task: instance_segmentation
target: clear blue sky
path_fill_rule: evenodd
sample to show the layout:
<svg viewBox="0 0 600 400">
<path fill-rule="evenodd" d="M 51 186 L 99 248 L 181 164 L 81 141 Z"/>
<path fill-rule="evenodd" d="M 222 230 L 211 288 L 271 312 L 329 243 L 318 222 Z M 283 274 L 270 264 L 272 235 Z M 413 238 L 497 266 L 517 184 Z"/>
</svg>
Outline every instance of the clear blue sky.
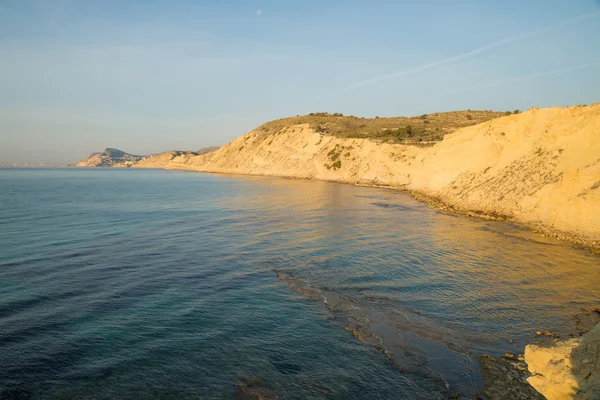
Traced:
<svg viewBox="0 0 600 400">
<path fill-rule="evenodd" d="M 510 110 L 600 102 L 600 3 L 596 0 L 425 1 L 281 0 L 200 1 L 126 0 L 0 0 L 0 163 L 41 162 L 69 162 L 109 146 L 142 155 L 172 149 L 192 149 L 223 144 L 268 120 L 315 111 L 339 112 L 362 116 L 407 116 L 462 109 Z"/>
</svg>

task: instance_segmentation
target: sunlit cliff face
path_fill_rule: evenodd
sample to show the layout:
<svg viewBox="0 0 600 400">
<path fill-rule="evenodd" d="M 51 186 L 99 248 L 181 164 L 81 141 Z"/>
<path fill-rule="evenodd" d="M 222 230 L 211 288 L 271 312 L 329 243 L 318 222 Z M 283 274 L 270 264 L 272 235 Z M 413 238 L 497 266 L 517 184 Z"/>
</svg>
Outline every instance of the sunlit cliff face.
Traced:
<svg viewBox="0 0 600 400">
<path fill-rule="evenodd" d="M 522 113 L 503 117 L 458 130 L 433 146 L 411 146 L 379 140 L 347 138 L 321 134 L 308 124 L 279 127 L 276 131 L 258 129 L 238 138 L 215 152 L 202 156 L 182 156 L 167 160 L 159 156 L 142 161 L 137 167 L 193 170 L 198 171 L 276 176 L 307 179 L 316 179 L 359 184 L 388 186 L 407 189 L 463 211 L 511 219 L 544 232 L 591 246 L 600 246 L 600 160 L 597 155 L 600 144 L 596 123 L 600 115 L 600 104 L 565 108 L 533 109 Z"/>
</svg>

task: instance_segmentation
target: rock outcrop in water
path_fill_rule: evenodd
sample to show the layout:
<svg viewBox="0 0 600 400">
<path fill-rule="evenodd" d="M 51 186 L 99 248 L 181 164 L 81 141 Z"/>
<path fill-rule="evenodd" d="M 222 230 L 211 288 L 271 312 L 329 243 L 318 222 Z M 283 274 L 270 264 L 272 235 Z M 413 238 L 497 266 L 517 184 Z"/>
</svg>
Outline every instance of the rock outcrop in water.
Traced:
<svg viewBox="0 0 600 400">
<path fill-rule="evenodd" d="M 540 345 L 533 344 L 526 347 L 525 352 L 525 360 L 532 375 L 527 381 L 549 400 L 566 400 L 570 399 L 583 400 L 595 400 L 600 399 L 600 324 L 597 324 L 592 330 L 581 337 L 563 341 L 556 341 Z"/>
<path fill-rule="evenodd" d="M 174 157 L 155 156 L 133 166 L 141 168 L 158 168 L 324 180 L 356 184 L 384 186 L 402 189 L 442 207 L 465 214 L 513 221 L 547 234 L 576 241 L 594 247 L 600 247 L 600 104 L 563 108 L 533 109 L 519 114 L 509 115 L 458 130 L 431 146 L 417 146 L 367 138 L 345 138 L 328 134 L 309 124 L 289 125 L 279 123 L 272 126 L 266 124 L 238 138 L 216 151 L 203 155 L 182 154 Z"/>
</svg>

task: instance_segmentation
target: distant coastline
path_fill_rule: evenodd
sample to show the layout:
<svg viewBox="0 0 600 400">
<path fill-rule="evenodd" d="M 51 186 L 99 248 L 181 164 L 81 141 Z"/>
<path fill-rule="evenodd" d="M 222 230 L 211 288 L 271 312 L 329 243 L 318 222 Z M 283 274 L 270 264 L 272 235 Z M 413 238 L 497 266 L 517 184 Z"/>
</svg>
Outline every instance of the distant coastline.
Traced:
<svg viewBox="0 0 600 400">
<path fill-rule="evenodd" d="M 546 235 L 584 245 L 596 251 L 600 248 L 600 141 L 593 122 L 600 117 L 600 104 L 563 108 L 533 109 L 520 113 L 495 113 L 471 111 L 397 119 L 366 119 L 321 113 L 269 122 L 219 148 L 204 154 L 182 151 L 172 151 L 144 158 L 127 165 L 116 163 L 112 167 L 152 168 L 235 174 L 260 175 L 299 179 L 314 179 L 403 190 L 417 198 L 441 209 L 469 216 L 508 221 Z M 426 140 L 436 131 L 449 132 L 444 136 Z M 392 124 L 408 124 L 395 129 Z"/>
<path fill-rule="evenodd" d="M 66 167 L 70 165 L 62 163 L 61 164 L 55 163 L 15 163 L 13 164 L 0 164 L 0 167 Z"/>
</svg>

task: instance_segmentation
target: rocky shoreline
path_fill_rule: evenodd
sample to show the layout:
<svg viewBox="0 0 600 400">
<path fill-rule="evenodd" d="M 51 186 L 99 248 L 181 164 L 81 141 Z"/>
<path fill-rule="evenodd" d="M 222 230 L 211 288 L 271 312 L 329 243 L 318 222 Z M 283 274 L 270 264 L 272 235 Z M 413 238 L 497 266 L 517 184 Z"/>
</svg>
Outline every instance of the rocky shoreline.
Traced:
<svg viewBox="0 0 600 400">
<path fill-rule="evenodd" d="M 600 241 L 593 241 L 582 239 L 574 235 L 542 226 L 535 226 L 520 222 L 504 214 L 465 209 L 456 206 L 443 201 L 441 198 L 428 195 L 424 193 L 402 187 L 363 182 L 357 183 L 334 181 L 338 183 L 351 184 L 358 186 L 394 190 L 406 193 L 416 200 L 427 204 L 435 209 L 453 214 L 493 221 L 507 222 L 521 229 L 535 233 L 545 237 L 549 237 L 560 241 L 567 242 L 600 255 Z M 297 178 L 290 178 L 284 177 L 284 179 L 299 179 Z"/>
<path fill-rule="evenodd" d="M 514 399 L 519 400 L 591 400 L 600 399 L 600 309 L 592 308 L 587 310 L 583 310 L 574 317 L 572 331 L 560 333 L 542 330 L 532 333 L 533 343 L 525 347 L 524 352 L 520 354 L 506 353 L 500 357 L 494 357 L 488 354 L 480 354 L 478 358 L 479 367 L 484 379 L 484 387 L 481 391 L 471 394 L 440 390 L 449 399 L 472 398 L 494 400 Z M 363 343 L 370 346 L 383 355 L 394 368 L 403 373 L 424 373 L 425 360 L 420 360 L 418 368 L 411 362 L 395 353 L 410 352 L 410 348 L 400 347 L 392 350 L 370 326 L 369 319 L 362 318 L 357 314 L 344 315 L 350 305 L 353 310 L 358 309 L 351 298 L 343 298 L 331 292 L 326 288 L 318 287 L 296 278 L 291 274 L 273 270 L 278 278 L 287 282 L 291 289 L 306 297 L 322 302 L 333 312 L 338 315 L 337 319 L 351 335 Z"/>
<path fill-rule="evenodd" d="M 584 323 L 581 318 L 576 319 L 581 330 L 577 333 L 578 337 L 562 340 L 555 339 L 542 343 L 528 345 L 525 350 L 524 357 L 532 376 L 526 380 L 549 400 L 573 399 L 578 400 L 600 400 L 600 322 L 590 329 L 589 324 L 600 319 L 600 309 L 594 308 L 586 313 Z"/>
<path fill-rule="evenodd" d="M 527 380 L 531 375 L 524 360 L 524 356 L 506 353 L 503 357 L 495 358 L 487 354 L 480 354 L 479 359 L 480 366 L 484 377 L 485 383 L 485 389 L 483 393 L 487 399 L 494 400 L 514 399 L 515 400 L 545 400 L 544 396 L 539 393 L 534 387 L 529 384 Z"/>
<path fill-rule="evenodd" d="M 600 255 L 600 241 L 593 241 L 582 239 L 580 237 L 539 225 L 535 226 L 517 221 L 509 216 L 497 213 L 487 213 L 483 211 L 478 211 L 465 209 L 449 204 L 438 198 L 434 197 L 418 192 L 401 188 L 393 188 L 409 194 L 415 199 L 425 203 L 436 209 L 447 212 L 464 216 L 496 221 L 508 222 L 524 230 L 530 231 L 541 235 L 580 246 L 596 254 Z M 381 187 L 374 185 L 372 186 Z"/>
<path fill-rule="evenodd" d="M 498 359 L 486 354 L 480 355 L 479 360 L 485 383 L 484 395 L 491 400 L 513 399 L 526 400 L 569 400 L 600 400 L 600 309 L 593 308 L 583 311 L 575 317 L 573 331 L 566 334 L 566 340 L 553 331 L 537 331 L 534 343 L 525 347 L 523 355 L 507 353 Z"/>
</svg>

